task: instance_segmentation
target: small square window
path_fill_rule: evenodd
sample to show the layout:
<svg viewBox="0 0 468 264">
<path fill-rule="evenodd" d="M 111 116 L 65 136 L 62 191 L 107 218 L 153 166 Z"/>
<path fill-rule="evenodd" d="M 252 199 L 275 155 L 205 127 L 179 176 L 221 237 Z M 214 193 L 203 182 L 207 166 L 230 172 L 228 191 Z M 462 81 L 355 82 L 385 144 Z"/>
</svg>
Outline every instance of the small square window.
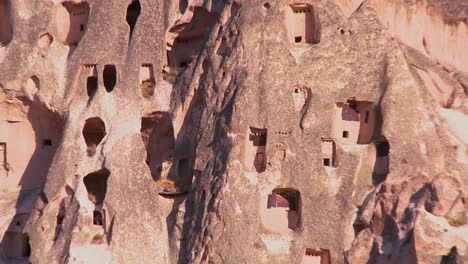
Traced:
<svg viewBox="0 0 468 264">
<path fill-rule="evenodd" d="M 329 158 L 325 158 L 324 160 L 323 158 L 323 165 L 326 166 L 331 166 L 331 160 Z"/>
<path fill-rule="evenodd" d="M 348 138 L 349 136 L 349 132 L 347 131 L 343 131 L 342 136 L 344 138 Z"/>
<path fill-rule="evenodd" d="M 43 145 L 44 147 L 48 147 L 52 146 L 52 140 L 50 139 L 44 139 L 43 141 Z"/>
<path fill-rule="evenodd" d="M 302 42 L 302 36 L 296 36 L 295 39 L 295 43 L 299 43 Z"/>
<path fill-rule="evenodd" d="M 85 25 L 84 24 L 80 24 L 80 31 L 84 31 L 85 27 Z"/>
</svg>

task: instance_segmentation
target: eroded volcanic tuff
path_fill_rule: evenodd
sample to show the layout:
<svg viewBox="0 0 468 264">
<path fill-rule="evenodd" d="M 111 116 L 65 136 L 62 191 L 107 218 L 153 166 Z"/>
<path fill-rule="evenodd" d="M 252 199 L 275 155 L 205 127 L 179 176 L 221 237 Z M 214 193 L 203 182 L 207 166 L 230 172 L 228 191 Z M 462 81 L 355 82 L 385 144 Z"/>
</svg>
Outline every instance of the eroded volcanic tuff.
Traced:
<svg viewBox="0 0 468 264">
<path fill-rule="evenodd" d="M 468 99 L 468 2 L 464 0 L 287 0 L 268 1 L 240 0 L 33 0 L 0 0 L 0 263 L 178 263 L 323 263 L 468 263 Z"/>
</svg>

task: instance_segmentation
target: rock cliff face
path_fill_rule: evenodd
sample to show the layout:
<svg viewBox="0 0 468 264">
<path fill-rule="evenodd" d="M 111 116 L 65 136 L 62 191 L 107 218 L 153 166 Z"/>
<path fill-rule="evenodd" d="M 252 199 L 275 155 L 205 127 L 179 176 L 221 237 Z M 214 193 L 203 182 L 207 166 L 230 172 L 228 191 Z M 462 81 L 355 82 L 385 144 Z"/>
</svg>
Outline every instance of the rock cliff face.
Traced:
<svg viewBox="0 0 468 264">
<path fill-rule="evenodd" d="M 0 263 L 462 263 L 468 259 L 468 211 L 466 186 L 468 179 L 468 72 L 467 1 L 404 0 L 230 1 L 199 0 L 55 1 L 0 0 Z"/>
</svg>

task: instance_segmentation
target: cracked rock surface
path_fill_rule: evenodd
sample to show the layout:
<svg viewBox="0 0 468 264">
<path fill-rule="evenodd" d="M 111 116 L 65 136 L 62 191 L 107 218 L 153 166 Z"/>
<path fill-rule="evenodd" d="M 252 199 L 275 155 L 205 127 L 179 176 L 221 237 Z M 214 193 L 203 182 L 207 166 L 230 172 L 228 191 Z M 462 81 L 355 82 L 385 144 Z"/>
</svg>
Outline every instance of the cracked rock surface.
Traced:
<svg viewBox="0 0 468 264">
<path fill-rule="evenodd" d="M 468 152 L 468 55 L 467 1 L 403 0 L 306 0 L 302 1 L 204 0 L 135 0 L 131 1 L 63 0 L 0 0 L 0 263 L 362 263 L 463 263 L 468 261 L 468 209 L 467 198 Z"/>
</svg>

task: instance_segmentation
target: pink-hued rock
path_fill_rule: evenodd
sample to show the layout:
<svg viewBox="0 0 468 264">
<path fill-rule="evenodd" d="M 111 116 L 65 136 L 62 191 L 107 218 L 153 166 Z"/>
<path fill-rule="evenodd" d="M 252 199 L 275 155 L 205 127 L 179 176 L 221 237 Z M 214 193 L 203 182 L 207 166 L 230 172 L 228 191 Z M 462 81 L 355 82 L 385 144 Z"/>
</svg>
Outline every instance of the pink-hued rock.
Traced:
<svg viewBox="0 0 468 264">
<path fill-rule="evenodd" d="M 58 5 L 56 13 L 55 18 L 56 27 L 60 41 L 66 44 L 70 45 L 74 45 L 78 44 L 81 39 L 84 35 L 86 31 L 89 17 L 90 8 L 88 2 L 63 2 L 62 4 Z"/>
<path fill-rule="evenodd" d="M 168 55 L 167 58 L 169 67 L 180 67 L 190 61 L 191 61 L 203 43 L 207 28 L 211 28 L 218 18 L 220 14 L 213 13 L 201 6 L 200 6 L 198 2 L 192 3 L 191 1 L 192 6 L 180 17 L 176 18 L 167 33 L 166 39 Z"/>
<path fill-rule="evenodd" d="M 404 43 L 416 49 L 444 65 L 454 67 L 462 71 L 468 71 L 468 53 L 466 52 L 468 36 L 467 19 L 468 8 L 465 1 L 450 1 L 451 6 L 442 2 L 430 0 L 372 0 L 371 3 L 378 15 L 383 25 L 387 27 L 389 31 Z"/>
<path fill-rule="evenodd" d="M 467 243 L 468 236 L 467 213 L 464 197 L 464 186 L 457 172 L 438 174 L 432 181 L 426 176 L 421 174 L 401 180 L 388 181 L 382 184 L 376 196 L 375 203 L 368 203 L 367 208 L 375 205 L 373 217 L 368 228 L 361 231 L 355 238 L 350 249 L 347 254 L 347 259 L 352 263 L 363 263 L 375 259 L 378 263 L 413 262 L 417 259 L 419 263 L 439 263 L 444 255 L 448 255 L 453 247 L 457 248 L 457 254 L 462 257 L 466 257 Z M 376 250 L 371 252 L 368 247 L 375 241 Z"/>
<path fill-rule="evenodd" d="M 466 201 L 468 124 L 467 75 L 454 65 L 461 61 L 451 53 L 463 55 L 456 43 L 464 36 L 459 32 L 446 36 L 453 27 L 462 28 L 466 21 L 460 0 L 367 0 L 292 0 L 288 1 L 256 0 L 146 0 L 98 1 L 0 0 L 0 87 L 0 263 L 233 263 L 379 263 L 439 263 L 467 257 L 465 236 L 468 216 Z M 11 225 L 15 234 L 4 234 Z M 3 256 L 11 248 L 15 256 Z M 344 16 L 335 3 L 344 6 Z"/>
<path fill-rule="evenodd" d="M 454 215 L 465 210 L 464 200 L 466 196 L 464 192 L 463 184 L 458 174 L 453 173 L 451 174 L 440 174 L 435 177 L 431 184 L 433 191 L 433 196 L 438 198 L 433 200 L 434 201 L 430 207 L 431 211 L 429 212 L 437 216 L 441 216 Z"/>
<path fill-rule="evenodd" d="M 351 100 L 345 103 L 341 102 L 334 103 L 334 117 L 332 137 L 339 142 L 343 144 L 367 144 L 371 142 L 374 131 L 373 130 L 375 126 L 375 121 L 373 107 L 373 102 Z M 349 104 L 356 104 L 356 109 L 351 108 Z"/>
<path fill-rule="evenodd" d="M 334 2 L 339 6 L 346 17 L 348 17 L 365 1 L 363 0 L 335 0 Z"/>
<path fill-rule="evenodd" d="M 408 178 L 402 181 L 400 180 L 384 183 L 379 192 L 373 219 L 374 234 L 380 234 L 389 232 L 392 230 L 388 230 L 388 226 L 385 221 L 390 221 L 394 223 L 398 222 L 404 214 L 406 209 L 410 206 L 415 207 L 422 206 L 425 202 L 420 199 L 416 200 L 412 199 L 413 195 L 419 191 L 423 190 L 429 178 L 422 174 Z M 398 232 L 392 235 L 398 236 Z M 425 195 L 423 191 L 420 195 Z"/>
<path fill-rule="evenodd" d="M 349 263 L 366 263 L 370 260 L 372 250 L 374 246 L 374 238 L 372 233 L 369 228 L 368 228 L 361 231 L 354 240 L 350 251 L 348 251 L 347 256 Z"/>
<path fill-rule="evenodd" d="M 19 186 L 25 188 L 41 187 L 45 182 L 48 170 L 48 166 L 52 161 L 53 157 L 61 139 L 62 121 L 59 114 L 50 110 L 44 105 L 36 100 L 31 101 L 39 87 L 39 80 L 36 76 L 32 76 L 26 83 L 24 88 L 19 83 L 13 82 L 7 84 L 6 89 L 13 91 L 17 91 L 24 90 L 26 96 L 21 100 L 16 99 L 4 100 L 0 100 L 0 142 L 2 146 L 0 150 L 0 191 L 10 187 L 15 188 Z"/>
<path fill-rule="evenodd" d="M 429 92 L 438 102 L 441 106 L 448 107 L 453 103 L 453 97 L 454 87 L 450 85 L 440 78 L 437 74 L 430 70 L 425 71 L 424 69 L 415 68 L 419 76 L 420 76 Z"/>
<path fill-rule="evenodd" d="M 188 2 L 188 6 L 193 7 L 199 7 L 203 6 L 204 2 L 203 0 L 189 0 Z"/>
<path fill-rule="evenodd" d="M 420 209 L 414 226 L 414 245 L 417 255 L 418 263 L 434 263 L 434 259 L 440 261 L 443 255 L 449 255 L 451 248 L 456 247 L 458 255 L 467 256 L 468 236 L 468 226 L 466 225 L 459 227 L 450 226 L 447 222 L 445 218 L 436 216 L 427 212 L 425 209 Z"/>
<path fill-rule="evenodd" d="M 381 22 L 391 33 L 404 43 L 416 49 L 444 65 L 457 68 L 462 71 L 468 71 L 468 53 L 466 52 L 468 35 L 467 21 L 468 7 L 465 1 L 461 0 L 449 1 L 445 2 L 430 0 L 372 0 L 368 2 L 372 8 L 376 11 Z M 358 6 L 368 4 L 361 0 L 335 0 L 335 2 L 341 9 L 344 14 L 348 17 L 360 7 Z"/>
<path fill-rule="evenodd" d="M 49 47 L 52 43 L 53 42 L 53 38 L 50 34 L 46 32 L 46 33 L 41 34 L 38 41 L 38 46 L 41 48 L 45 48 Z"/>
<path fill-rule="evenodd" d="M 53 3 L 56 4 L 64 3 L 69 2 L 78 4 L 79 3 L 83 3 L 88 1 L 86 0 L 52 0 Z"/>
</svg>

